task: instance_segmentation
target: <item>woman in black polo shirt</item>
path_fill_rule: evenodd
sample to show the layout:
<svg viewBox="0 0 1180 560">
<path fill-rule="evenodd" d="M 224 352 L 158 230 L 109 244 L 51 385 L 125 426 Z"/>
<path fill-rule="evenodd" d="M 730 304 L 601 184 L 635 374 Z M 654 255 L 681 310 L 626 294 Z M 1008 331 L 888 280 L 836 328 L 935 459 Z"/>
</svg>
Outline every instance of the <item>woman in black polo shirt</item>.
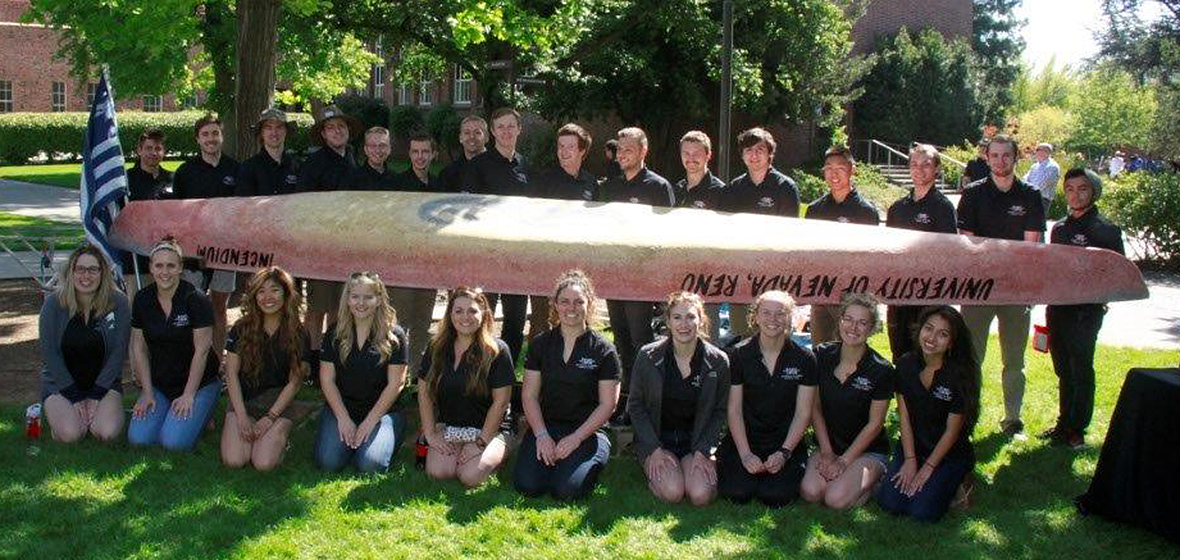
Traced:
<svg viewBox="0 0 1180 560">
<path fill-rule="evenodd" d="M 134 407 L 128 427 L 128 440 L 133 445 L 159 445 L 172 450 L 188 450 L 192 448 L 208 420 L 221 389 L 217 376 L 219 361 L 212 349 L 213 310 L 210 300 L 182 278 L 182 250 L 170 236 L 155 244 L 149 255 L 150 271 L 155 282 L 137 292 L 132 305 L 131 359 L 132 368 L 141 385 L 141 393 Z"/>
<path fill-rule="evenodd" d="M 320 384 L 327 402 L 320 415 L 315 448 L 316 463 L 324 470 L 335 471 L 351 461 L 360 472 L 387 471 L 393 455 L 403 440 L 405 421 L 396 404 L 404 385 L 409 344 L 406 333 L 397 323 L 395 310 L 390 306 L 386 290 L 378 275 L 370 272 L 353 273 L 345 284 L 337 312 L 338 322 L 329 328 L 322 342 L 320 353 Z"/>
<path fill-rule="evenodd" d="M 975 359 L 970 334 L 962 317 L 954 308 L 944 305 L 925 309 L 919 317 L 915 351 L 905 354 L 897 363 L 897 394 L 900 425 L 900 445 L 896 447 L 878 495 L 878 501 L 883 509 L 898 515 L 907 515 L 921 521 L 937 522 L 945 513 L 966 475 L 973 470 L 975 459 L 970 437 L 978 416 L 980 393 L 980 368 Z"/>
<path fill-rule="evenodd" d="M 289 434 L 296 419 L 289 407 L 308 372 L 309 339 L 299 320 L 301 297 L 291 276 L 280 268 L 272 266 L 258 270 L 251 278 L 242 300 L 243 314 L 228 333 L 226 344 L 225 374 L 230 405 L 227 411 L 221 438 L 221 456 L 225 465 L 236 468 L 249 464 L 262 471 L 273 469 L 281 463 Z"/>
<path fill-rule="evenodd" d="M 718 452 L 718 492 L 725 498 L 742 504 L 755 498 L 767 505 L 777 507 L 790 503 L 798 496 L 807 451 L 802 439 L 808 426 L 816 390 L 816 366 L 814 354 L 791 339 L 790 330 L 795 304 L 790 295 L 781 291 L 768 291 L 759 296 L 754 303 L 751 324 L 754 334 L 736 345 L 731 353 L 731 383 L 727 412 L 730 434 L 722 443 Z"/>
<path fill-rule="evenodd" d="M 821 344 L 814 349 L 817 365 L 818 393 L 812 416 L 812 425 L 820 451 L 810 458 L 801 486 L 801 494 L 806 501 L 842 510 L 864 504 L 884 472 L 889 444 L 882 427 L 894 386 L 893 366 L 866 342 L 879 324 L 879 302 L 870 294 L 853 293 L 845 296 L 839 308 L 838 341 Z"/>
<path fill-rule="evenodd" d="M 705 340 L 709 326 L 701 296 L 688 292 L 675 292 L 668 297 L 663 315 L 669 331 L 668 337 L 644 346 L 637 354 L 627 406 L 635 434 L 634 448 L 648 479 L 649 488 L 660 500 L 675 503 L 687 496 L 694 505 L 707 505 L 716 496 L 717 474 L 713 451 L 721 437 L 725 417 L 729 387 L 729 360 L 725 353 Z"/>
<path fill-rule="evenodd" d="M 515 376 L 510 352 L 505 342 L 493 336 L 494 318 L 486 297 L 479 291 L 464 286 L 450 291 L 444 317 L 423 358 L 418 375 L 423 382 L 418 391 L 420 421 L 428 446 L 425 469 L 429 477 L 439 480 L 456 478 L 467 487 L 479 486 L 500 466 L 506 456 L 507 442 L 500 428 L 510 403 Z"/>
<path fill-rule="evenodd" d="M 547 493 L 562 501 L 583 497 L 591 491 L 609 456 L 610 442 L 602 429 L 613 412 L 618 400 L 620 367 L 618 355 L 613 345 L 590 327 L 597 313 L 596 298 L 590 279 L 576 269 L 559 277 L 550 308 L 550 321 L 555 327 L 535 337 L 531 342 L 526 360 L 522 397 L 522 404 L 530 428 L 523 439 L 514 474 L 514 485 L 521 494 L 537 496 Z"/>
</svg>

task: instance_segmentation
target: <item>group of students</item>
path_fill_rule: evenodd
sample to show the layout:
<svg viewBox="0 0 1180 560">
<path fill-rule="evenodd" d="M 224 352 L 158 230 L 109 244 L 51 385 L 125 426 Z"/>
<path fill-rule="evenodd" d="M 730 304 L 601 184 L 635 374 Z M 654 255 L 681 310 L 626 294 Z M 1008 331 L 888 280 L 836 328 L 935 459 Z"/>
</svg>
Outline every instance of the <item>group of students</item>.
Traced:
<svg viewBox="0 0 1180 560">
<path fill-rule="evenodd" d="M 842 510 L 865 502 L 875 490 L 879 504 L 888 511 L 930 521 L 941 518 L 974 462 L 969 437 L 979 408 L 979 371 L 962 316 L 950 306 L 928 307 L 919 314 L 914 350 L 892 365 L 866 343 L 878 323 L 878 302 L 869 294 L 848 294 L 838 308 L 838 340 L 807 349 L 791 338 L 795 303 L 784 291 L 764 292 L 750 307 L 750 336 L 726 351 L 709 342 L 709 322 L 701 296 L 687 292 L 670 293 L 662 309 L 667 335 L 641 348 L 634 363 L 627 406 L 634 432 L 634 448 L 654 494 L 663 501 L 706 505 L 718 495 L 742 504 L 754 499 L 775 507 L 799 497 Z M 228 398 L 220 439 L 221 460 L 228 466 L 271 470 L 280 464 L 298 414 L 292 404 L 311 368 L 309 337 L 301 322 L 302 296 L 293 277 L 277 266 L 253 273 L 242 300 L 243 314 L 228 332 L 223 366 L 212 345 L 212 304 L 182 276 L 182 249 L 168 237 L 151 249 L 148 260 L 153 283 L 139 290 L 129 305 L 100 251 L 90 245 L 74 250 L 63 269 L 57 291 L 46 299 L 41 313 L 42 387 L 45 416 L 55 440 L 76 442 L 88 433 L 101 440 L 117 439 L 123 424 L 121 368 L 128 353 L 140 389 L 126 432 L 130 444 L 188 451 L 197 443 L 223 390 Z M 615 346 L 595 327 L 598 300 L 589 277 L 576 270 L 560 276 L 551 295 L 547 328 L 532 338 L 525 360 L 520 402 L 526 425 L 511 478 L 521 494 L 576 500 L 592 491 L 611 454 L 605 428 L 619 400 L 621 365 Z M 458 287 L 448 292 L 445 315 L 428 343 L 416 373 L 420 432 L 428 444 L 424 470 L 434 479 L 457 479 L 466 486 L 479 486 L 501 466 L 516 441 L 508 414 L 516 378 L 508 344 L 494 336 L 494 318 L 487 298 L 478 288 Z M 398 403 L 406 384 L 409 342 L 379 276 L 359 271 L 346 280 L 334 323 L 320 345 L 318 380 L 324 398 L 315 438 L 314 462 L 330 472 L 351 464 L 364 473 L 387 470 L 408 424 Z M 893 394 L 897 394 L 901 438 L 890 461 L 883 421 Z M 811 426 L 818 448 L 810 455 L 805 433 Z"/>
</svg>

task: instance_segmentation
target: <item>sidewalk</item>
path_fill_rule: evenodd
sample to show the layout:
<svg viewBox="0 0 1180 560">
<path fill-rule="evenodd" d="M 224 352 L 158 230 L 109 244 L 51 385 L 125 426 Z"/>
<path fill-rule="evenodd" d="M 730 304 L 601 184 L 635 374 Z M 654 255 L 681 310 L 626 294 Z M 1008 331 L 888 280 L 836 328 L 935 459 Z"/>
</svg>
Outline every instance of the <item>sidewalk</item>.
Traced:
<svg viewBox="0 0 1180 560">
<path fill-rule="evenodd" d="M 79 191 L 72 189 L 0 179 L 0 212 L 5 212 L 52 220 L 77 223 L 81 221 L 79 207 Z"/>
</svg>

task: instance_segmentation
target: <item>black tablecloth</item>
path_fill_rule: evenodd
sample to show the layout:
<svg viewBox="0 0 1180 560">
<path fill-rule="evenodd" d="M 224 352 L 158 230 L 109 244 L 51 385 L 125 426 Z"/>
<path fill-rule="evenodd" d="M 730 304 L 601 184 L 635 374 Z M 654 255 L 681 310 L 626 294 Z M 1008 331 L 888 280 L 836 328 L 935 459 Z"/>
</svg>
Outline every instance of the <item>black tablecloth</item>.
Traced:
<svg viewBox="0 0 1180 560">
<path fill-rule="evenodd" d="M 1119 397 L 1089 490 L 1077 500 L 1078 509 L 1085 514 L 1094 513 L 1111 519 L 1141 526 L 1180 544 L 1180 369 L 1151 369 L 1135 368 L 1128 373 Z"/>
</svg>

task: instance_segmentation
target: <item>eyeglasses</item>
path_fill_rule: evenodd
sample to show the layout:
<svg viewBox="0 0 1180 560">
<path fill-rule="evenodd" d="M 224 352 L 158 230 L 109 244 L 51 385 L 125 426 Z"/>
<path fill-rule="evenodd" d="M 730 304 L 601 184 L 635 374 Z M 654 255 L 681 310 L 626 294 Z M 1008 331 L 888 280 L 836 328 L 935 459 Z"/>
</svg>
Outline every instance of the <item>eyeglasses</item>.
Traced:
<svg viewBox="0 0 1180 560">
<path fill-rule="evenodd" d="M 871 326 L 872 322 L 866 319 L 854 319 L 853 317 L 845 315 L 841 317 L 840 322 L 845 325 L 853 326 L 859 329 L 867 329 Z"/>
<path fill-rule="evenodd" d="M 101 274 L 102 270 L 102 266 L 75 266 L 73 270 L 75 274 L 80 274 L 97 275 Z"/>
</svg>

